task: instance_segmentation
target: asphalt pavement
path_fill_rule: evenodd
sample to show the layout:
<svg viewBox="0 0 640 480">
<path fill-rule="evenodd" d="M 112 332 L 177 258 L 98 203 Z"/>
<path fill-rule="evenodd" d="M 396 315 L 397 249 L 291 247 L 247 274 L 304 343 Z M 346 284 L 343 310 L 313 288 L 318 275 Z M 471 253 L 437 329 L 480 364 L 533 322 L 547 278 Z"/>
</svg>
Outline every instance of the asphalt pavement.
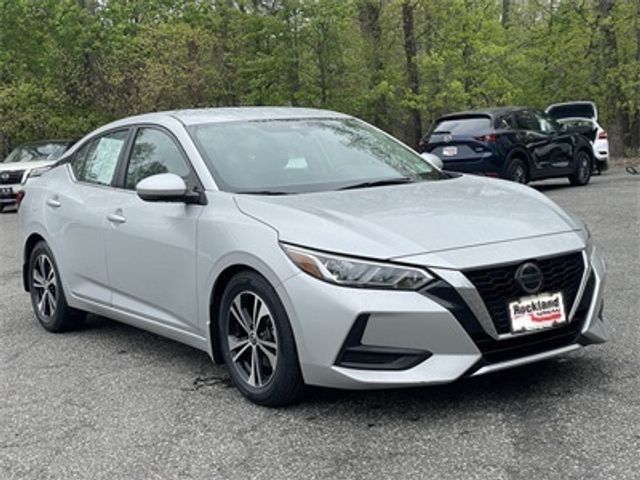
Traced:
<svg viewBox="0 0 640 480">
<path fill-rule="evenodd" d="M 315 389 L 303 404 L 276 410 L 257 407 L 242 398 L 230 384 L 223 368 L 212 365 L 206 353 L 103 318 L 92 317 L 84 329 L 68 334 L 49 334 L 36 323 L 27 294 L 22 290 L 14 212 L 0 214 L 0 480 L 19 479 L 356 479 L 640 479 L 640 178 L 617 168 L 583 188 L 571 188 L 564 179 L 540 183 L 535 186 L 562 206 L 586 219 L 596 243 L 605 251 L 609 269 L 605 313 L 616 326 L 615 338 L 607 344 L 590 347 L 557 359 L 439 387 L 371 392 L 351 392 Z"/>
</svg>

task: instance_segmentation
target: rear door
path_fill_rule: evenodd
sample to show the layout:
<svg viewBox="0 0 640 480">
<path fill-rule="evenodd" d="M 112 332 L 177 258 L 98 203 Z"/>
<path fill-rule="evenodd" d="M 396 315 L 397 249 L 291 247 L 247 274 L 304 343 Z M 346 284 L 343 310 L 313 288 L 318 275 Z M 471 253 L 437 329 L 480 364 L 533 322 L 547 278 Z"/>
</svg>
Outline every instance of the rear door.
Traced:
<svg viewBox="0 0 640 480">
<path fill-rule="evenodd" d="M 539 130 L 544 134 L 548 135 L 549 140 L 548 157 L 548 161 L 547 166 L 551 172 L 560 174 L 565 172 L 571 168 L 573 157 L 573 139 L 571 133 L 564 130 L 561 127 L 555 120 L 545 113 L 538 111 L 534 111 L 539 126 Z"/>
<path fill-rule="evenodd" d="M 69 164 L 48 176 L 47 189 L 44 200 L 46 226 L 59 267 L 72 295 L 82 299 L 106 305 L 111 304 L 111 296 L 105 258 L 105 244 L 104 231 L 108 206 L 111 200 L 113 179 L 117 164 L 123 153 L 130 130 L 125 128 L 106 133 L 88 141 L 74 154 Z"/>
<path fill-rule="evenodd" d="M 190 189 L 200 185 L 187 157 L 178 142 L 169 131 L 157 126 L 140 126 L 134 133 L 128 158 L 123 164 L 122 173 L 112 197 L 107 215 L 106 240 L 107 261 L 111 286 L 113 293 L 113 307 L 137 315 L 164 328 L 202 335 L 197 323 L 196 246 L 197 222 L 203 206 L 181 203 L 145 202 L 136 195 L 135 188 L 138 182 L 152 175 L 162 173 L 174 173 L 183 178 Z"/>
<path fill-rule="evenodd" d="M 531 173 L 533 178 L 538 177 L 549 169 L 550 154 L 551 148 L 551 140 L 547 132 L 542 131 L 540 123 L 533 111 L 529 109 L 523 109 L 515 112 L 515 121 L 523 142 L 529 153 L 533 166 L 533 170 Z"/>
<path fill-rule="evenodd" d="M 437 121 L 426 143 L 424 150 L 441 158 L 445 164 L 452 164 L 478 160 L 491 151 L 487 149 L 484 137 L 492 133 L 491 117 L 484 115 L 466 115 L 458 117 L 447 117 Z"/>
</svg>

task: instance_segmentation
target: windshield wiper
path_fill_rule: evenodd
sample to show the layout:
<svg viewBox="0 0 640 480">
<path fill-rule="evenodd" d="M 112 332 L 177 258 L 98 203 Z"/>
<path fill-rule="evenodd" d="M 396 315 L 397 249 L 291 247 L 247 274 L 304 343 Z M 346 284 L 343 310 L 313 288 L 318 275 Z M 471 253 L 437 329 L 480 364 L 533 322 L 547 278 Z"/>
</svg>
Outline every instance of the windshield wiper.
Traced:
<svg viewBox="0 0 640 480">
<path fill-rule="evenodd" d="M 239 194 L 263 195 L 274 195 L 272 196 L 281 195 L 288 195 L 292 193 L 290 192 L 279 191 L 269 190 L 246 190 L 237 192 Z"/>
<path fill-rule="evenodd" d="M 338 189 L 339 190 L 346 190 L 353 189 L 374 187 L 399 184 L 413 183 L 415 180 L 409 177 L 396 177 L 398 178 L 393 178 L 377 180 L 363 182 L 355 184 L 345 186 Z"/>
</svg>

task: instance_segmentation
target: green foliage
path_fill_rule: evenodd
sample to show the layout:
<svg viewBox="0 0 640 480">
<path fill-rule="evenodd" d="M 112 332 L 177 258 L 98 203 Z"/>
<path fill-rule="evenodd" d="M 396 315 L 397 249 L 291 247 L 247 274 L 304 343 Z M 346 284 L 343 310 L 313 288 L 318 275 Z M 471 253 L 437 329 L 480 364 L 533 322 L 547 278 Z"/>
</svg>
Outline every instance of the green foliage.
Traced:
<svg viewBox="0 0 640 480">
<path fill-rule="evenodd" d="M 628 146 L 633 146 L 640 132 L 640 0 L 618 0 L 606 16 L 601 7 L 606 0 L 510 0 L 509 23 L 502 22 L 504 0 L 360 0 L 0 0 L 0 152 L 21 142 L 45 137 L 80 136 L 110 119 L 148 111 L 195 107 L 239 105 L 300 105 L 334 109 L 364 117 L 410 143 L 410 112 L 418 112 L 425 128 L 444 112 L 495 105 L 524 104 L 543 107 L 552 102 L 575 99 L 593 99 L 598 103 L 604 123 L 615 123 Z M 419 90 L 409 88 L 403 36 L 402 5 L 412 8 L 418 52 L 415 58 L 420 80 Z M 614 49 L 607 34 L 613 31 Z"/>
</svg>

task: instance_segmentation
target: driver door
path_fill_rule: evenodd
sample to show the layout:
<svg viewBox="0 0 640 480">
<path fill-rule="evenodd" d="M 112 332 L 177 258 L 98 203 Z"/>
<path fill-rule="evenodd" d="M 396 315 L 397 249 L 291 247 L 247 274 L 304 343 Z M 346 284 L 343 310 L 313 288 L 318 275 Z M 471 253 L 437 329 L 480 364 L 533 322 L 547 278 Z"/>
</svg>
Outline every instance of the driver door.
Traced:
<svg viewBox="0 0 640 480">
<path fill-rule="evenodd" d="M 173 173 L 183 178 L 189 188 L 193 188 L 198 181 L 186 156 L 176 140 L 167 130 L 153 126 L 144 126 L 136 129 L 128 157 L 124 163 L 118 188 L 114 192 L 110 203 L 105 237 L 107 264 L 112 292 L 112 303 L 115 308 L 142 318 L 152 329 L 154 324 L 166 330 L 178 331 L 200 335 L 204 334 L 198 324 L 196 272 L 196 244 L 197 222 L 203 208 L 199 205 L 181 203 L 145 202 L 136 195 L 135 188 L 139 181 L 154 174 Z"/>
</svg>

